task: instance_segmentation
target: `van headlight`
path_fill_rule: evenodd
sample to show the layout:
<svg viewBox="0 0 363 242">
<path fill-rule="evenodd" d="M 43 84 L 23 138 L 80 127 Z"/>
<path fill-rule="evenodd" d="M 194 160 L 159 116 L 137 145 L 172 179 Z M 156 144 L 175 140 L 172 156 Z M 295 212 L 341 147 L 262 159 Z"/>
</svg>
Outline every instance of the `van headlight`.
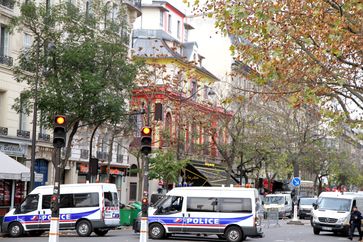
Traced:
<svg viewBox="0 0 363 242">
<path fill-rule="evenodd" d="M 337 223 L 349 224 L 349 216 L 345 217 L 343 217 L 339 219 L 338 219 Z"/>
</svg>

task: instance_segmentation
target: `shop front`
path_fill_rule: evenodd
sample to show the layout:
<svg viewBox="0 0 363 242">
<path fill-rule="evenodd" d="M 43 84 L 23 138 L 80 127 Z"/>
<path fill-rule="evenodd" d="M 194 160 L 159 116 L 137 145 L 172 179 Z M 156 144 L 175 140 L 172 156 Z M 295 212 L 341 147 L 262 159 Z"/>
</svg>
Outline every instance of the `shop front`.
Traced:
<svg viewBox="0 0 363 242">
<path fill-rule="evenodd" d="M 0 151 L 0 206 L 0 217 L 4 216 L 10 209 L 18 205 L 22 201 L 26 194 L 26 184 L 30 179 L 30 171 L 27 167 Z M 43 176 L 39 174 L 35 174 L 35 181 L 42 181 Z"/>
</svg>

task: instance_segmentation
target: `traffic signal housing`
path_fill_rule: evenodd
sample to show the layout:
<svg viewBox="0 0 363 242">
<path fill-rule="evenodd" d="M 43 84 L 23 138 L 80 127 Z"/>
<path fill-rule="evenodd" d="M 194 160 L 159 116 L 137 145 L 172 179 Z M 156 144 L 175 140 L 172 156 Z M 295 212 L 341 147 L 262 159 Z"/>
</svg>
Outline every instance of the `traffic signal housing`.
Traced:
<svg viewBox="0 0 363 242">
<path fill-rule="evenodd" d="M 147 155 L 151 153 L 152 147 L 151 148 L 152 140 L 152 129 L 149 127 L 143 127 L 141 131 L 141 144 L 140 151 L 145 155 Z"/>
<path fill-rule="evenodd" d="M 143 197 L 142 200 L 142 213 L 143 215 L 147 215 L 148 209 L 148 199 L 147 197 Z"/>
<path fill-rule="evenodd" d="M 58 210 L 58 196 L 56 195 L 52 195 L 51 198 L 50 208 L 52 212 L 57 212 Z"/>
<path fill-rule="evenodd" d="M 66 139 L 67 129 L 66 130 L 67 121 L 66 116 L 62 115 L 55 115 L 53 119 L 54 132 L 53 133 L 53 146 L 56 148 L 60 148 L 65 147 L 66 143 Z"/>
</svg>

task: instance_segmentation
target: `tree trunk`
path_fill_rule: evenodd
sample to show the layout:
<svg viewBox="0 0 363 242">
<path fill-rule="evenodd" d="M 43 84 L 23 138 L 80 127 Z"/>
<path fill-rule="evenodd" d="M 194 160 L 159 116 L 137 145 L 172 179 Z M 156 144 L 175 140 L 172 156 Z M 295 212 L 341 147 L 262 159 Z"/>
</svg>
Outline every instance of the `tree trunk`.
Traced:
<svg viewBox="0 0 363 242">
<path fill-rule="evenodd" d="M 110 168 L 112 160 L 113 152 L 113 147 L 115 136 L 115 130 L 113 130 L 109 144 L 108 156 L 107 171 L 107 179 L 108 183 L 110 179 Z"/>
<path fill-rule="evenodd" d="M 71 147 L 74 136 L 78 130 L 80 121 L 78 120 L 77 120 L 72 127 L 72 130 L 68 138 L 66 149 L 65 156 L 65 158 L 63 162 L 61 162 L 61 167 L 64 168 L 68 162 L 69 159 L 71 155 Z"/>
</svg>

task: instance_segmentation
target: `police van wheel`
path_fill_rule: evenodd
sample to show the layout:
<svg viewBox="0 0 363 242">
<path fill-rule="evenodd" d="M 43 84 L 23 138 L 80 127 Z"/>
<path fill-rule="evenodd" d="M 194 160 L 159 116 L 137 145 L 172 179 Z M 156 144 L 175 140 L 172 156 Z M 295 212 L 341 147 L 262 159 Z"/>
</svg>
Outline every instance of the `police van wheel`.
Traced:
<svg viewBox="0 0 363 242">
<path fill-rule="evenodd" d="M 236 226 L 232 226 L 227 229 L 225 233 L 225 236 L 228 242 L 239 242 L 243 241 L 243 237 L 244 238 L 242 230 L 238 227 Z"/>
<path fill-rule="evenodd" d="M 164 238 L 165 234 L 165 230 L 163 226 L 161 224 L 155 223 L 153 224 L 151 224 L 149 228 L 149 237 L 152 239 L 160 239 Z"/>
<path fill-rule="evenodd" d="M 81 237 L 86 237 L 90 236 L 90 235 L 92 232 L 92 227 L 90 223 L 86 220 L 82 220 L 77 223 L 76 228 L 77 234 Z"/>
<path fill-rule="evenodd" d="M 23 233 L 24 231 L 22 225 L 18 222 L 13 222 L 15 223 L 11 223 L 8 228 L 8 233 L 10 237 L 20 237 Z"/>
<path fill-rule="evenodd" d="M 96 235 L 101 236 L 103 236 L 107 234 L 109 230 L 105 229 L 95 229 L 94 231 Z"/>
</svg>

